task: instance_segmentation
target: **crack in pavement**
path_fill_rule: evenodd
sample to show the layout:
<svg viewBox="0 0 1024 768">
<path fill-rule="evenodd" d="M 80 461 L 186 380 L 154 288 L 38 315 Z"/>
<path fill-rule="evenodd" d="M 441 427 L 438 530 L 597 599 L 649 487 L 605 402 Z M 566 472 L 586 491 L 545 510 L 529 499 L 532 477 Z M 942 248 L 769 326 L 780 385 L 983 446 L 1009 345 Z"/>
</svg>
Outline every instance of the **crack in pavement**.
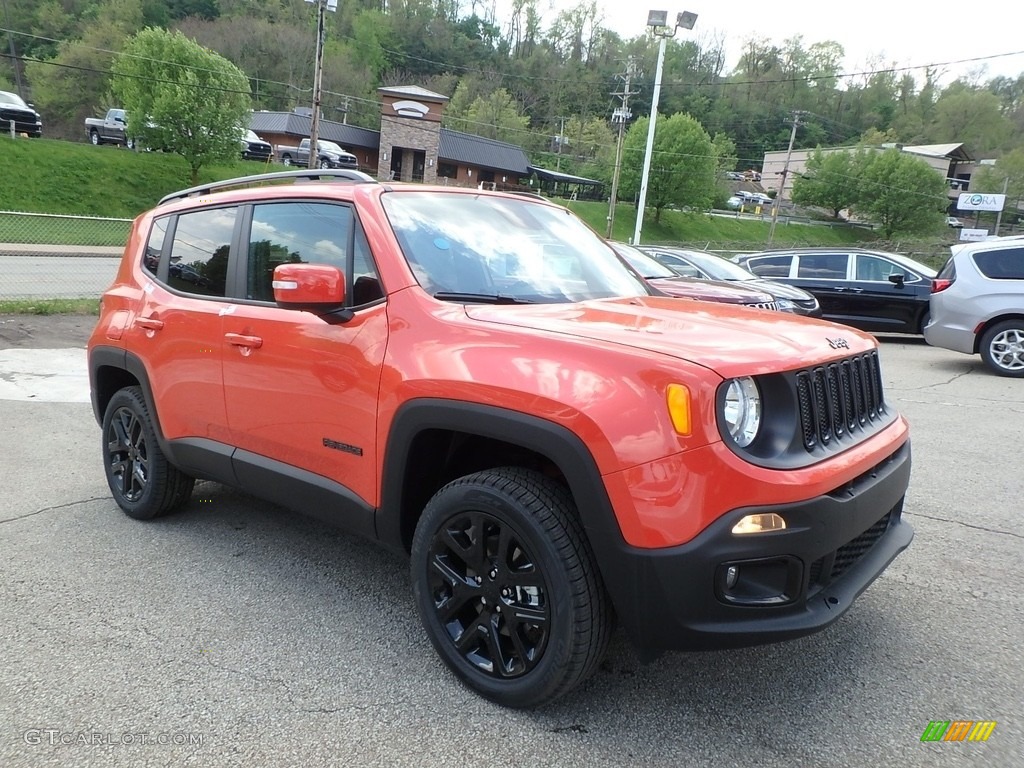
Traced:
<svg viewBox="0 0 1024 768">
<path fill-rule="evenodd" d="M 905 515 L 915 516 L 934 521 L 948 523 L 958 525 L 980 531 L 987 532 L 999 535 L 1004 535 L 1020 539 L 1024 539 L 1024 534 L 990 528 L 983 526 L 975 525 L 958 520 L 954 520 L 915 512 L 904 512 Z"/>
<path fill-rule="evenodd" d="M 14 517 L 10 518 L 0 519 L 0 524 L 8 523 L 18 521 L 50 511 L 54 511 L 92 502 L 110 499 L 109 495 L 102 497 L 95 497 L 43 508 L 38 510 Z"/>
<path fill-rule="evenodd" d="M 945 381 L 936 382 L 917 387 L 908 387 L 898 389 L 894 391 L 918 391 L 927 390 L 932 388 L 946 386 L 967 375 L 973 372 L 973 368 L 969 368 L 964 371 L 951 377 L 951 378 Z"/>
</svg>

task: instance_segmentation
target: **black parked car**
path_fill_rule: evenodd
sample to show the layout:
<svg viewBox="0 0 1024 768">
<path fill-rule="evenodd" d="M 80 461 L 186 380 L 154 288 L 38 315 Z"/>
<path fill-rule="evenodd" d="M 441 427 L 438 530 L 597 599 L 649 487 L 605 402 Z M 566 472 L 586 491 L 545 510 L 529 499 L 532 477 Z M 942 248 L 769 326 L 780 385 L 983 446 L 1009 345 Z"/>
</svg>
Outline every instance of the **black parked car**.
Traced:
<svg viewBox="0 0 1024 768">
<path fill-rule="evenodd" d="M 799 287 L 815 295 L 821 305 L 823 318 L 871 332 L 888 332 L 920 334 L 927 323 L 932 279 L 937 274 L 934 269 L 900 254 L 845 247 L 797 248 L 738 255 L 732 259 L 756 275 Z"/>
<path fill-rule="evenodd" d="M 703 251 L 656 245 L 639 247 L 643 251 L 681 276 L 708 280 L 729 281 L 770 294 L 780 310 L 811 317 L 822 317 L 822 311 L 817 299 L 806 291 L 787 284 L 759 277 L 743 267 L 714 254 Z"/>
<path fill-rule="evenodd" d="M 241 155 L 242 159 L 253 160 L 264 162 L 268 162 L 273 154 L 273 148 L 271 144 L 262 140 L 253 130 L 246 130 L 241 140 Z"/>
<path fill-rule="evenodd" d="M 39 138 L 42 134 L 42 122 L 40 114 L 16 94 L 0 90 L 0 131 L 7 133 L 10 129 L 10 121 L 14 120 L 16 133 L 23 133 L 34 138 Z"/>
</svg>

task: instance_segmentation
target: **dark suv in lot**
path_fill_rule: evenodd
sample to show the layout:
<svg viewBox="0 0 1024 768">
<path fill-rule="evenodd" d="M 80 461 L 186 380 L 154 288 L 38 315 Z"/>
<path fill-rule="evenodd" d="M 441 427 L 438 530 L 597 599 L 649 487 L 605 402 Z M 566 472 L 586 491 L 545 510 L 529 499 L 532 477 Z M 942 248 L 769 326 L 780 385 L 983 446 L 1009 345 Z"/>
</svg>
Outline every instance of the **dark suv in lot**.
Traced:
<svg viewBox="0 0 1024 768">
<path fill-rule="evenodd" d="M 131 518 L 152 519 L 187 504 L 197 479 L 224 483 L 338 525 L 409 555 L 413 611 L 441 659 L 468 687 L 505 706 L 534 707 L 567 692 L 598 669 L 616 623 L 646 655 L 670 649 L 736 647 L 806 636 L 834 623 L 913 538 L 902 513 L 911 467 L 908 425 L 885 396 L 876 339 L 855 330 L 783 313 L 671 298 L 654 291 L 572 212 L 538 197 L 454 187 L 382 183 L 354 170 L 269 173 L 182 190 L 137 217 L 88 346 L 88 366 L 102 462 L 113 499 Z"/>
<path fill-rule="evenodd" d="M 870 332 L 921 334 L 928 321 L 931 282 L 937 273 L 934 269 L 900 254 L 847 247 L 795 248 L 736 255 L 733 260 L 758 276 L 793 285 L 814 295 L 820 304 L 823 318 Z"/>
</svg>

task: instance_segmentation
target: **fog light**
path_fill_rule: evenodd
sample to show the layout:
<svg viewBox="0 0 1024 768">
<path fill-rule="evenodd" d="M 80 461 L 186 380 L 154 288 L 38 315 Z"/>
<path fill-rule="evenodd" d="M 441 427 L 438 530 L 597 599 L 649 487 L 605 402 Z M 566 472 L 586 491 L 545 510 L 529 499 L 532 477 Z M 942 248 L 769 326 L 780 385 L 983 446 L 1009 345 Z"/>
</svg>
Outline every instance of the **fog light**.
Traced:
<svg viewBox="0 0 1024 768">
<path fill-rule="evenodd" d="M 739 575 L 739 568 L 736 566 L 730 566 L 726 568 L 725 582 L 726 588 L 731 589 L 736 585 Z"/>
<path fill-rule="evenodd" d="M 786 522 L 782 517 L 774 513 L 760 514 L 747 515 L 734 525 L 732 529 L 732 534 L 741 535 L 782 530 L 786 529 Z"/>
</svg>

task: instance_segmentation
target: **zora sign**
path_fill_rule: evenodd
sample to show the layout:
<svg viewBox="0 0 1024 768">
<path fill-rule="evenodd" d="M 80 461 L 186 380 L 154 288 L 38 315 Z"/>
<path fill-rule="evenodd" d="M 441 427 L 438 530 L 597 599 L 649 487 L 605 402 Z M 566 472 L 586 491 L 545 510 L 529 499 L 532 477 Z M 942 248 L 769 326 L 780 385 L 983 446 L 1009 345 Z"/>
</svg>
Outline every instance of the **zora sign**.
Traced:
<svg viewBox="0 0 1024 768">
<path fill-rule="evenodd" d="M 960 193 L 957 206 L 959 210 L 966 211 L 999 211 L 1003 210 L 1006 195 L 1002 194 L 988 194 Z"/>
</svg>

